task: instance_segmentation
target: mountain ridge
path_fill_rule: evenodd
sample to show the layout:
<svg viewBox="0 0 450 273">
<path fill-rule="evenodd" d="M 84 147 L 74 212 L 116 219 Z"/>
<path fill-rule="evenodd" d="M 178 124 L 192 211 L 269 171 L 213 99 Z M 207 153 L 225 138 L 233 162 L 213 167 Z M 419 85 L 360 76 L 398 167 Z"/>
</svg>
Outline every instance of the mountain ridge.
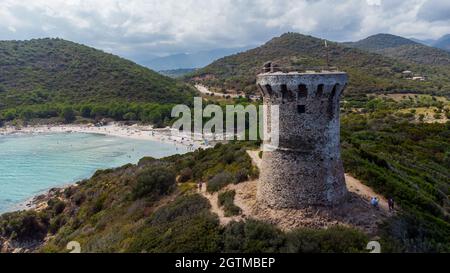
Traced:
<svg viewBox="0 0 450 273">
<path fill-rule="evenodd" d="M 170 55 L 168 56 L 155 58 L 146 62 L 146 66 L 151 68 L 157 71 L 172 70 L 185 69 L 194 69 L 203 67 L 218 59 L 223 57 L 241 52 L 251 48 L 247 46 L 248 47 L 228 48 L 220 48 L 211 50 L 207 50 L 191 53 L 182 53 Z"/>
<path fill-rule="evenodd" d="M 429 46 L 441 49 L 448 51 L 450 51 L 450 34 L 447 34 L 437 39 L 427 39 L 423 40 L 412 38 L 410 39 L 412 40 L 419 43 Z"/>
<path fill-rule="evenodd" d="M 441 49 L 432 46 L 428 46 L 406 38 L 390 34 L 376 34 L 356 42 L 345 43 L 345 45 L 356 48 L 380 54 L 385 56 L 419 64 L 434 65 L 438 65 L 445 66 L 450 65 L 450 53 Z"/>
<path fill-rule="evenodd" d="M 342 44 L 348 45 L 353 47 L 362 48 L 366 50 L 370 50 L 375 51 L 395 47 L 407 45 L 417 45 L 418 43 L 412 40 L 398 36 L 390 34 L 384 33 L 380 33 L 368 37 L 364 39 L 354 42 L 347 42 Z"/>
<path fill-rule="evenodd" d="M 257 93 L 255 85 L 257 75 L 265 62 L 272 61 L 283 67 L 314 67 L 326 65 L 326 56 L 328 51 L 331 66 L 335 66 L 349 73 L 351 80 L 347 90 L 347 94 L 354 95 L 381 92 L 418 92 L 442 94 L 450 94 L 450 82 L 448 78 L 450 74 L 448 67 L 440 67 L 420 65 L 413 62 L 384 56 L 380 54 L 331 41 L 328 41 L 328 49 L 325 48 L 323 39 L 296 33 L 286 33 L 269 41 L 260 47 L 220 59 L 186 77 L 186 79 L 195 82 L 200 81 L 206 85 L 217 88 L 243 91 L 250 94 Z M 405 79 L 401 73 L 406 70 L 410 70 L 417 74 L 428 76 L 432 84 Z"/>
</svg>

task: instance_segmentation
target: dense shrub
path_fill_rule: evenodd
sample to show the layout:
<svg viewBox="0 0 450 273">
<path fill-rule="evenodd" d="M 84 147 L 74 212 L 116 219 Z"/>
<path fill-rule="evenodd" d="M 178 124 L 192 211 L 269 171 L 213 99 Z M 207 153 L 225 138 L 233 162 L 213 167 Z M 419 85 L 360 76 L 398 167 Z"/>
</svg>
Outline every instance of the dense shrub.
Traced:
<svg viewBox="0 0 450 273">
<path fill-rule="evenodd" d="M 241 209 L 237 206 L 234 203 L 235 196 L 236 192 L 234 190 L 232 191 L 226 191 L 219 194 L 218 199 L 218 203 L 219 207 L 223 207 L 225 214 L 226 217 L 229 217 L 238 215 L 241 213 Z"/>
<path fill-rule="evenodd" d="M 76 115 L 74 111 L 71 107 L 64 107 L 66 108 L 62 109 L 61 116 L 64 120 L 65 123 L 71 123 L 76 120 Z"/>
<path fill-rule="evenodd" d="M 282 232 L 273 226 L 265 223 L 254 220 L 249 220 L 246 222 L 231 222 L 226 228 L 224 232 L 224 252 L 229 253 L 272 253 L 279 252 L 283 246 L 285 240 Z"/>
<path fill-rule="evenodd" d="M 66 224 L 66 220 L 65 216 L 61 215 L 59 215 L 51 219 L 49 227 L 49 231 L 51 234 L 55 234 L 62 226 Z"/>
<path fill-rule="evenodd" d="M 230 172 L 224 171 L 222 172 L 217 174 L 212 178 L 208 181 L 207 187 L 207 191 L 210 192 L 216 192 L 223 188 L 224 187 L 229 184 L 235 183 L 236 182 L 235 178 Z"/>
<path fill-rule="evenodd" d="M 222 238 L 218 218 L 208 212 L 209 204 L 207 200 L 197 195 L 190 195 L 178 199 L 173 203 L 156 211 L 153 217 L 149 220 L 147 225 L 140 230 L 137 236 L 133 239 L 127 252 L 140 252 L 144 251 L 154 253 L 154 252 L 163 253 L 214 253 L 219 252 Z"/>
<path fill-rule="evenodd" d="M 187 167 L 187 168 L 182 169 L 179 174 L 179 179 L 178 179 L 180 183 L 184 183 L 192 179 L 193 173 L 191 168 Z"/>
<path fill-rule="evenodd" d="M 85 201 L 86 197 L 84 193 L 82 192 L 78 192 L 73 195 L 72 199 L 75 204 L 75 205 L 79 206 Z"/>
<path fill-rule="evenodd" d="M 434 218 L 430 218 L 430 216 L 422 213 L 412 212 L 409 210 L 390 219 L 382 225 L 383 245 L 389 247 L 388 251 L 395 252 L 400 252 L 421 253 L 425 252 L 430 253 L 446 253 L 450 252 L 450 247 L 447 239 L 450 238 L 450 226 L 447 222 Z"/>
<path fill-rule="evenodd" d="M 153 166 L 155 167 L 150 167 L 139 172 L 137 176 L 137 182 L 135 187 L 133 190 L 132 195 L 134 199 L 144 198 L 154 199 L 160 196 L 165 195 L 171 192 L 176 184 L 175 175 L 174 171 L 167 167 L 163 166 Z"/>
<path fill-rule="evenodd" d="M 3 214 L 0 218 L 0 235 L 4 237 L 22 241 L 33 240 L 42 240 L 47 233 L 49 223 L 46 215 L 38 213 L 34 211 L 27 211 L 23 212 L 19 212 Z"/>
<path fill-rule="evenodd" d="M 66 204 L 62 201 L 56 198 L 52 199 L 51 199 L 47 202 L 48 206 L 52 211 L 54 215 L 58 215 L 62 213 L 64 211 Z"/>
<path fill-rule="evenodd" d="M 444 124 L 412 123 L 403 119 L 394 118 L 390 115 L 383 117 L 371 114 L 366 116 L 355 114 L 350 114 L 343 117 L 342 122 L 342 154 L 346 171 L 351 173 L 378 192 L 394 199 L 404 213 L 386 223 L 383 241 L 399 245 L 391 248 L 395 251 L 410 252 L 423 252 L 436 251 L 450 248 L 448 240 L 450 236 L 449 205 L 448 193 L 450 188 L 449 180 L 450 172 L 446 162 L 446 154 L 450 149 L 450 145 L 448 141 L 450 134 L 450 123 Z"/>
<path fill-rule="evenodd" d="M 152 225 L 157 225 L 162 224 L 173 221 L 176 219 L 182 219 L 191 217 L 196 214 L 209 210 L 210 206 L 209 201 L 199 195 L 195 194 L 196 195 L 189 195 L 181 197 L 177 199 L 172 203 L 156 211 L 148 221 Z"/>
<path fill-rule="evenodd" d="M 334 227 L 326 230 L 321 230 L 301 229 L 295 230 L 286 234 L 286 245 L 282 251 L 289 253 L 344 253 L 348 252 L 352 253 L 359 252 L 366 252 L 365 249 L 369 240 L 366 235 L 356 230 L 348 228 L 338 227 Z"/>
</svg>

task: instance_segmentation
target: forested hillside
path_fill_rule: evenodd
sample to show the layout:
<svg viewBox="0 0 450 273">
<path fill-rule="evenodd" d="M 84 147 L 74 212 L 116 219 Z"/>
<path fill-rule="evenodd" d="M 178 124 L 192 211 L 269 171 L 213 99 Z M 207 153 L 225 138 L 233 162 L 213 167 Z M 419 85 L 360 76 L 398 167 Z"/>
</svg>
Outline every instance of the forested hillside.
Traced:
<svg viewBox="0 0 450 273">
<path fill-rule="evenodd" d="M 419 64 L 441 66 L 450 66 L 450 53 L 441 49 L 424 45 L 402 37 L 388 34 L 377 34 L 357 42 L 349 43 L 345 43 L 345 45 L 380 54 L 389 57 Z"/>
<path fill-rule="evenodd" d="M 33 104 L 58 103 L 64 103 L 73 104 L 85 102 L 139 102 L 170 103 L 187 102 L 194 92 L 189 87 L 125 59 L 82 45 L 60 39 L 37 39 L 26 41 L 0 41 L 0 109 Z"/>
<path fill-rule="evenodd" d="M 350 81 L 347 91 L 347 95 L 352 95 L 374 93 L 412 92 L 450 95 L 450 67 L 420 65 L 416 63 L 392 58 L 350 47 L 344 44 L 328 42 L 330 65 L 338 68 L 349 73 Z M 224 89 L 242 90 L 248 93 L 256 93 L 255 79 L 265 62 L 272 61 L 288 70 L 302 69 L 326 65 L 327 50 L 322 39 L 295 33 L 287 33 L 270 41 L 263 46 L 238 54 L 223 58 L 189 76 L 188 80 L 196 82 L 200 81 L 209 86 Z M 427 77 L 427 81 L 422 82 L 406 79 L 402 74 L 406 69 Z"/>
</svg>

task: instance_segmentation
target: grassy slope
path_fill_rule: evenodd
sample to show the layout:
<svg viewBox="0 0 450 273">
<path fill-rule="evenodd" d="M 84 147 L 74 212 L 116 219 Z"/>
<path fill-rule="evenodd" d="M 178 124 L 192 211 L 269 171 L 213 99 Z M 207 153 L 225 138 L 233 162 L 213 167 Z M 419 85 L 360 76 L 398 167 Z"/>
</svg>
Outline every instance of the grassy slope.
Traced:
<svg viewBox="0 0 450 273">
<path fill-rule="evenodd" d="M 0 109 L 8 108 L 23 105 L 51 103 L 109 102 L 113 101 L 128 102 L 142 102 L 173 103 L 186 102 L 193 94 L 190 88 L 171 79 L 122 58 L 82 45 L 59 39 L 37 39 L 28 41 L 0 41 Z"/>
<path fill-rule="evenodd" d="M 447 67 L 420 65 L 414 63 L 382 56 L 378 54 L 360 50 L 336 43 L 329 42 L 329 48 L 331 64 L 349 73 L 351 81 L 347 90 L 347 94 L 363 94 L 377 92 L 424 92 L 450 95 L 450 69 Z M 326 52 L 323 40 L 314 37 L 293 33 L 287 33 L 270 41 L 262 46 L 248 51 L 223 58 L 189 76 L 192 81 L 199 77 L 211 76 L 204 82 L 210 86 L 243 90 L 249 93 L 256 92 L 255 77 L 259 72 L 264 62 L 272 61 L 282 66 L 307 67 L 325 65 Z M 410 70 L 429 76 L 429 82 L 415 82 L 401 78 L 401 73 L 405 70 Z"/>
</svg>

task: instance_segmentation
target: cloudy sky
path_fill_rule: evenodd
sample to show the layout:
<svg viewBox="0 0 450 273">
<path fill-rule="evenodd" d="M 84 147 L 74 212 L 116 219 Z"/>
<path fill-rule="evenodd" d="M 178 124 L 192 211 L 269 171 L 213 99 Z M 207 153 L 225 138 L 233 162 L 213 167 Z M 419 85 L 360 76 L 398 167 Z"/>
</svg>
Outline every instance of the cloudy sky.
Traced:
<svg viewBox="0 0 450 273">
<path fill-rule="evenodd" d="M 0 40 L 19 40 L 44 37 L 58 37 L 86 44 L 123 56 L 135 59 L 184 52 L 193 52 L 218 48 L 238 47 L 260 44 L 289 30 L 339 41 L 357 40 L 373 34 L 382 32 L 423 39 L 434 38 L 450 33 L 450 0 L 16 0 L 0 0 Z"/>
</svg>

